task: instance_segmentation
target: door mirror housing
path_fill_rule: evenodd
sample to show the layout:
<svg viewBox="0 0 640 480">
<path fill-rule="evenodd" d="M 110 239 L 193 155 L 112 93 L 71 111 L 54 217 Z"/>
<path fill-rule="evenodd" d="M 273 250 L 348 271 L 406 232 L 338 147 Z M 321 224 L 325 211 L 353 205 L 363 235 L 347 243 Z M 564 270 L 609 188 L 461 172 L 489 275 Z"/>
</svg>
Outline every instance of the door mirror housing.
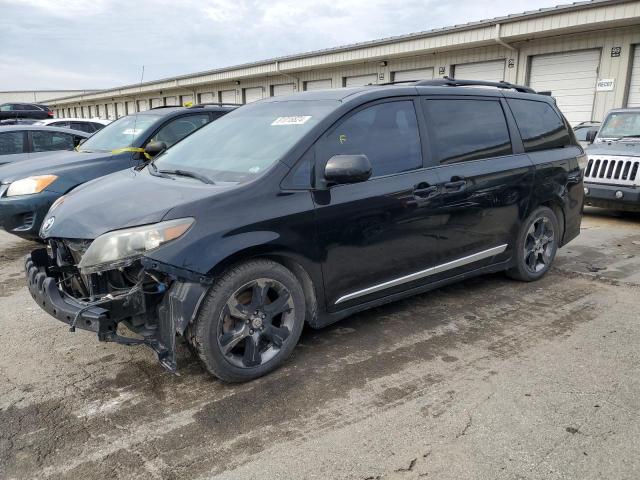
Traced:
<svg viewBox="0 0 640 480">
<path fill-rule="evenodd" d="M 594 141 L 597 135 L 598 131 L 597 129 L 591 129 L 587 132 L 586 137 L 586 141 L 590 144 L 592 144 Z"/>
<path fill-rule="evenodd" d="M 363 182 L 369 179 L 372 173 L 372 166 L 367 156 L 363 154 L 358 155 L 336 155 L 330 158 L 325 167 L 324 172 L 324 177 L 328 184 L 346 184 Z"/>
<path fill-rule="evenodd" d="M 147 144 L 145 148 L 145 153 L 150 156 L 154 157 L 162 153 L 168 148 L 165 142 L 159 141 L 152 141 Z"/>
<path fill-rule="evenodd" d="M 82 145 L 82 144 L 86 142 L 87 139 L 85 138 L 80 138 L 77 142 L 75 146 L 78 147 Z"/>
</svg>

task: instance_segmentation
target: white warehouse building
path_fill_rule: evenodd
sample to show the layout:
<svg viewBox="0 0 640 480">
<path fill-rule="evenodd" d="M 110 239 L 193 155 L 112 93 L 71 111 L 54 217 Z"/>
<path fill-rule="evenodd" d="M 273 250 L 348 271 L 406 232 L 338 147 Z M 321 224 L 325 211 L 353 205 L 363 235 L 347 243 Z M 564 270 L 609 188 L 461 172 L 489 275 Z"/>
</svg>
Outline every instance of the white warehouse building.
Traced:
<svg viewBox="0 0 640 480">
<path fill-rule="evenodd" d="M 428 79 L 449 76 L 462 79 L 501 80 L 530 86 L 539 91 L 550 91 L 567 117 L 573 124 L 591 120 L 602 120 L 607 111 L 615 107 L 640 106 L 640 0 L 591 0 L 460 25 L 300 54 L 78 95 L 73 95 L 50 102 L 58 116 L 117 118 L 124 115 L 160 106 L 210 102 L 247 103 L 271 96 L 283 95 L 305 90 L 383 83 L 392 81 Z"/>
</svg>

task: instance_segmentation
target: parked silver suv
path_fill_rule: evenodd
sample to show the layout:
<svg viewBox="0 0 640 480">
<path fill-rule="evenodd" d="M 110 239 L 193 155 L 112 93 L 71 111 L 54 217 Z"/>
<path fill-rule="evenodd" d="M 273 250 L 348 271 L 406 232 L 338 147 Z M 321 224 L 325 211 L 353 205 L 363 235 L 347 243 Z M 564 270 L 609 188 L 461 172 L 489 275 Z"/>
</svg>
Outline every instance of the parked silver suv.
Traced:
<svg viewBox="0 0 640 480">
<path fill-rule="evenodd" d="M 587 149 L 588 160 L 584 176 L 585 204 L 592 206 L 616 210 L 631 211 L 640 211 L 640 108 L 629 108 L 611 110 L 599 130 L 591 130 L 587 138 L 590 143 Z"/>
</svg>

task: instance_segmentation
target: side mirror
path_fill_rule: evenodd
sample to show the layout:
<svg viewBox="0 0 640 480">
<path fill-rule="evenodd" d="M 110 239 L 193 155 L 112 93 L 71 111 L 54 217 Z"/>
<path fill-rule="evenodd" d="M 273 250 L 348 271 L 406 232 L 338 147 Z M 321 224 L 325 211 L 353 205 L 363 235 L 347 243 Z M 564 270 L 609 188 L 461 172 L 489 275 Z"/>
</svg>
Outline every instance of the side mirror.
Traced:
<svg viewBox="0 0 640 480">
<path fill-rule="evenodd" d="M 152 157 L 154 157 L 165 151 L 168 148 L 165 142 L 159 141 L 154 142 L 150 142 L 146 145 L 145 149 L 145 153 Z"/>
<path fill-rule="evenodd" d="M 586 141 L 590 144 L 592 144 L 594 141 L 597 135 L 598 131 L 597 129 L 591 129 L 587 132 L 586 137 Z"/>
<path fill-rule="evenodd" d="M 324 176 L 328 183 L 341 184 L 345 184 L 363 182 L 369 179 L 372 173 L 372 168 L 369 160 L 366 155 L 336 155 L 330 158 L 325 167 Z"/>
<path fill-rule="evenodd" d="M 78 147 L 82 145 L 82 144 L 86 142 L 87 139 L 85 138 L 80 138 L 79 141 L 77 141 L 75 146 Z"/>
</svg>

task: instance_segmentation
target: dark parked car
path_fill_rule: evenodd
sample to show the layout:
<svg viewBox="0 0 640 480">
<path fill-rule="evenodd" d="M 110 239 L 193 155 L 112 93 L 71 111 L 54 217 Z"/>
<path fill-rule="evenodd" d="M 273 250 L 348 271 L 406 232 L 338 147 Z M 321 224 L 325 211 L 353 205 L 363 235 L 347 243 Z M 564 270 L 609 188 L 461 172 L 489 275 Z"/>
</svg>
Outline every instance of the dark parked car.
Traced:
<svg viewBox="0 0 640 480">
<path fill-rule="evenodd" d="M 17 118 L 24 119 L 42 119 L 53 118 L 53 111 L 48 106 L 40 104 L 22 103 L 14 102 L 12 103 L 6 103 L 0 104 L 0 120 L 5 119 Z"/>
<path fill-rule="evenodd" d="M 49 208 L 56 199 L 85 182 L 116 171 L 144 165 L 147 159 L 142 148 L 152 141 L 162 142 L 169 147 L 197 129 L 233 109 L 234 107 L 214 105 L 199 105 L 189 108 L 177 107 L 159 108 L 120 118 L 94 134 L 74 151 L 52 153 L 43 158 L 27 160 L 0 167 L 0 227 L 11 233 L 27 239 L 37 239 L 41 223 Z M 105 197 L 105 201 L 112 200 Z"/>
<path fill-rule="evenodd" d="M 17 161 L 50 155 L 52 151 L 72 150 L 83 140 L 91 136 L 84 132 L 61 128 L 42 126 L 23 125 L 21 126 L 6 126 L 0 127 L 0 166 Z"/>
<path fill-rule="evenodd" d="M 272 370 L 290 355 L 306 322 L 320 328 L 350 314 L 476 275 L 506 270 L 510 276 L 523 281 L 539 280 L 549 269 L 559 248 L 579 234 L 583 199 L 582 176 L 577 160 L 584 153 L 552 99 L 509 84 L 441 79 L 406 85 L 375 86 L 307 92 L 257 102 L 241 108 L 202 129 L 159 156 L 144 169 L 117 173 L 87 184 L 61 199 L 49 212 L 40 233 L 48 248 L 35 249 L 25 263 L 29 288 L 36 303 L 59 321 L 97 333 L 99 340 L 153 347 L 163 365 L 174 371 L 176 334 L 184 335 L 211 373 L 226 381 L 248 381 Z M 120 322 L 140 336 L 134 338 L 118 334 Z M 466 88 L 461 85 L 493 86 L 498 88 Z"/>
</svg>

